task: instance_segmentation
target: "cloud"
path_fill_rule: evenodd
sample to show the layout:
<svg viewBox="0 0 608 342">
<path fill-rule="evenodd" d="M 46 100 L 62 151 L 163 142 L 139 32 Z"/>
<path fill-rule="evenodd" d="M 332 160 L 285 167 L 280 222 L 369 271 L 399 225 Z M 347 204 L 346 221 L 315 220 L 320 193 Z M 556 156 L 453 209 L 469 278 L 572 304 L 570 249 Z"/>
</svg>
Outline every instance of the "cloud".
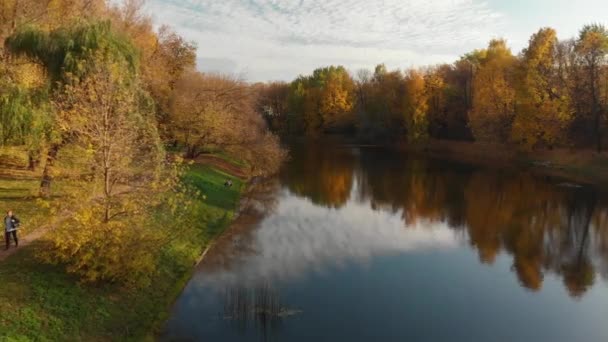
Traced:
<svg viewBox="0 0 608 342">
<path fill-rule="evenodd" d="M 213 58 L 201 56 L 197 60 L 197 66 L 202 70 L 208 72 L 227 74 L 232 74 L 237 70 L 238 66 L 237 62 L 232 59 L 228 58 Z"/>
<path fill-rule="evenodd" d="M 343 64 L 352 69 L 384 62 L 395 67 L 402 67 L 448 61 L 473 48 L 484 46 L 490 38 L 500 33 L 502 17 L 485 3 L 471 0 L 227 0 L 149 0 L 147 8 L 157 22 L 169 24 L 188 38 L 198 42 L 200 56 L 213 59 L 230 59 L 236 61 L 238 71 L 245 71 L 251 80 L 263 80 L 271 78 L 290 79 L 313 68 L 326 64 Z"/>
<path fill-rule="evenodd" d="M 334 268 L 349 264 L 367 264 L 376 256 L 388 255 L 423 250 L 452 249 L 462 244 L 462 239 L 458 232 L 449 228 L 445 222 L 420 222 L 415 225 L 406 227 L 402 218 L 402 211 L 394 212 L 390 210 L 371 210 L 369 200 L 359 201 L 352 199 L 344 206 L 338 209 L 326 208 L 313 204 L 310 200 L 296 196 L 286 191 L 280 198 L 278 206 L 272 214 L 251 230 L 250 235 L 231 236 L 231 239 L 236 243 L 219 252 L 223 257 L 214 260 L 224 267 L 214 268 L 198 273 L 193 278 L 193 292 L 208 287 L 220 290 L 241 284 L 261 284 L 268 282 L 287 281 L 307 276 L 313 272 L 329 272 Z M 227 259 L 232 259 L 232 263 L 226 263 Z"/>
</svg>

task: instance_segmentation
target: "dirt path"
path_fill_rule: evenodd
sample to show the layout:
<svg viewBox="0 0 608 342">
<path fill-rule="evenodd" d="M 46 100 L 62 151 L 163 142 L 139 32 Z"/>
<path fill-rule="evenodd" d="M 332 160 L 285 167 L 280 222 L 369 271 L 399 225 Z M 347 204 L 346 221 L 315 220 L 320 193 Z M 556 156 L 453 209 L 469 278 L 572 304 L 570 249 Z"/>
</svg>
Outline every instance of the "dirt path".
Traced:
<svg viewBox="0 0 608 342">
<path fill-rule="evenodd" d="M 4 235 L 0 244 L 0 261 L 2 261 L 19 250 L 28 246 L 33 242 L 37 240 L 43 236 L 48 230 L 47 228 L 39 228 L 22 237 L 23 236 L 18 236 L 19 240 L 19 247 L 14 247 L 14 242 L 11 237 L 11 245 L 8 251 L 4 249 Z"/>
<path fill-rule="evenodd" d="M 203 155 L 196 158 L 196 162 L 203 164 L 210 165 L 218 169 L 236 176 L 240 178 L 247 178 L 247 174 L 243 167 L 238 166 L 231 163 L 219 157 L 212 155 Z"/>
<path fill-rule="evenodd" d="M 41 238 L 49 229 L 48 225 L 47 227 L 41 227 L 31 232 L 24 236 L 19 235 L 19 247 L 14 247 L 14 241 L 11 240 L 11 245 L 9 250 L 4 250 L 4 237 L 2 232 L 0 240 L 0 262 L 14 254 L 19 250 L 27 247 L 35 241 Z M 205 155 L 197 157 L 196 161 L 206 165 L 210 165 L 214 167 L 243 179 L 248 177 L 245 171 L 242 167 L 233 164 L 219 157 L 211 155 Z M 24 178 L 32 176 L 28 173 L 27 175 L 24 170 L 23 175 L 18 174 Z M 12 178 L 18 178 L 14 174 L 10 174 Z"/>
</svg>

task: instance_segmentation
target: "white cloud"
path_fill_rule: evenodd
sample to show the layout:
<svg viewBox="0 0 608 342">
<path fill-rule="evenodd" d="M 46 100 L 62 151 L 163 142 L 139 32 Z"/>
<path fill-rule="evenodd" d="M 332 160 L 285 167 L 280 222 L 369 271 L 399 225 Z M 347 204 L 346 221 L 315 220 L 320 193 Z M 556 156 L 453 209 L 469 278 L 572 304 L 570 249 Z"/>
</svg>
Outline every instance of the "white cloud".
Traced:
<svg viewBox="0 0 608 342">
<path fill-rule="evenodd" d="M 223 237 L 232 241 L 233 245 L 225 245 L 221 251 L 212 251 L 215 255 L 214 261 L 202 266 L 211 268 L 205 272 L 198 272 L 193 279 L 197 289 L 207 286 L 220 290 L 241 284 L 261 284 L 283 280 L 291 280 L 307 276 L 312 272 L 326 272 L 346 264 L 368 264 L 374 257 L 415 251 L 455 248 L 463 242 L 462 235 L 442 222 L 420 222 L 413 226 L 406 227 L 402 218 L 402 213 L 385 210 L 371 210 L 369 200 L 357 201 L 352 199 L 339 209 L 326 208 L 314 204 L 309 200 L 286 192 L 280 197 L 277 209 L 256 227 L 252 227 L 247 233 Z"/>
<path fill-rule="evenodd" d="M 233 72 L 243 73 L 251 80 L 283 79 L 288 80 L 302 73 L 308 73 L 317 67 L 330 64 L 342 64 L 353 70 L 383 62 L 392 67 L 404 67 L 451 61 L 459 55 L 471 49 L 485 46 L 488 40 L 501 32 L 501 17 L 499 13 L 490 9 L 485 3 L 470 0 L 223 0 L 149 0 L 147 8 L 158 24 L 168 24 L 189 39 L 197 42 L 203 63 L 199 67 L 206 70 L 204 59 L 234 61 Z"/>
</svg>

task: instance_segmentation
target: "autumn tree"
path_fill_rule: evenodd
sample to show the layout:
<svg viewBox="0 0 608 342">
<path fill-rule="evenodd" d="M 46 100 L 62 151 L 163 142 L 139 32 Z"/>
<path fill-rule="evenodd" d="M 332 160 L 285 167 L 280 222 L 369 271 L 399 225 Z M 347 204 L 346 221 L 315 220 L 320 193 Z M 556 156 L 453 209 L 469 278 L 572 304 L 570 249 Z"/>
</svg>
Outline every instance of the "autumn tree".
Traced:
<svg viewBox="0 0 608 342">
<path fill-rule="evenodd" d="M 589 105 L 586 111 L 593 123 L 593 134 L 595 138 L 595 143 L 598 153 L 602 148 L 602 138 L 604 131 L 602 119 L 607 111 L 608 99 L 602 89 L 608 86 L 605 80 L 605 70 L 608 53 L 608 31 L 603 25 L 595 24 L 584 26 L 580 32 L 575 48 L 578 55 L 580 65 L 583 70 L 583 96 Z"/>
<path fill-rule="evenodd" d="M 444 65 L 427 70 L 425 77 L 424 75 L 425 87 L 425 91 L 427 95 L 427 118 L 429 134 L 436 137 L 440 137 L 443 132 L 446 131 L 449 124 L 450 119 L 448 116 L 448 88 L 449 86 L 446 81 L 446 75 L 450 70 L 450 66 Z"/>
<path fill-rule="evenodd" d="M 247 98 L 251 96 L 249 89 L 243 82 L 219 75 L 204 75 L 198 72 L 193 71 L 184 75 L 176 84 L 170 100 L 171 111 L 169 117 L 172 134 L 186 149 L 186 157 L 194 158 L 209 149 L 235 144 L 247 134 L 246 130 L 240 130 L 243 126 L 238 117 L 238 113 L 247 110 Z"/>
<path fill-rule="evenodd" d="M 0 3 L 0 114 L 0 128 L 3 145 L 23 145 L 27 150 L 30 169 L 35 169 L 40 161 L 48 131 L 49 94 L 44 70 L 35 61 L 10 54 L 4 43 L 6 38 L 31 26 L 36 26 L 43 31 L 53 30 L 60 26 L 77 18 L 81 20 L 94 17 L 103 13 L 105 4 L 103 0 L 89 0 L 85 1 L 63 0 L 7 0 Z"/>
<path fill-rule="evenodd" d="M 553 147 L 564 131 L 571 117 L 572 113 L 570 102 L 570 95 L 561 80 L 560 70 L 556 67 L 557 63 L 557 46 L 558 42 L 555 30 L 547 27 L 536 32 L 530 39 L 529 46 L 523 51 L 520 64 L 517 100 L 517 108 L 512 129 L 512 136 L 515 141 L 529 147 L 534 147 L 538 145 Z"/>
<path fill-rule="evenodd" d="M 159 123 L 160 132 L 166 140 L 171 140 L 169 125 L 170 97 L 176 83 L 184 72 L 194 69 L 196 62 L 196 45 L 176 33 L 169 27 L 165 25 L 161 26 L 155 31 L 153 23 L 149 15 L 144 10 L 144 0 L 128 0 L 118 5 L 111 7 L 108 16 L 116 30 L 121 32 L 130 39 L 131 43 L 136 47 L 140 55 L 139 74 L 145 89 L 150 93 L 156 104 L 156 113 Z"/>
<path fill-rule="evenodd" d="M 256 106 L 258 112 L 262 113 L 272 131 L 277 132 L 282 135 L 288 134 L 289 132 L 288 122 L 289 110 L 288 100 L 289 92 L 289 84 L 282 82 L 271 82 L 266 84 L 262 83 L 253 86 L 257 93 L 257 101 Z"/>
<path fill-rule="evenodd" d="M 435 68 L 435 72 L 437 76 L 442 78 L 443 86 L 442 91 L 440 95 L 443 100 L 437 103 L 443 103 L 443 107 L 439 106 L 436 111 L 431 110 L 429 114 L 429 133 L 434 137 L 440 139 L 467 140 L 471 140 L 472 138 L 468 120 L 468 112 L 471 108 L 472 104 L 472 87 L 473 75 L 476 65 L 470 54 L 464 56 L 452 65 L 441 65 Z"/>
<path fill-rule="evenodd" d="M 253 177 L 260 176 L 265 177 L 276 174 L 288 156 L 288 151 L 282 148 L 278 137 L 270 132 L 262 122 L 258 122 L 258 124 L 250 127 L 255 133 L 246 141 L 240 144 L 233 144 L 225 147 L 225 151 L 230 154 L 243 161 L 247 166 L 247 171 L 249 175 Z"/>
<path fill-rule="evenodd" d="M 105 1 L 101 0 L 5 0 L 0 3 L 0 38 L 2 41 L 11 35 L 27 26 L 36 25 L 42 29 L 47 30 L 52 30 L 69 23 L 75 18 L 84 19 L 88 19 L 93 18 L 104 13 L 105 7 Z"/>
<path fill-rule="evenodd" d="M 242 81 L 228 76 L 218 75 L 209 75 L 193 71 L 184 74 L 176 84 L 170 100 L 170 112 L 169 116 L 171 133 L 185 149 L 187 158 L 195 158 L 204 153 L 217 150 L 224 150 L 248 163 L 250 175 L 268 174 L 276 171 L 284 158 L 285 154 L 276 137 L 269 133 L 266 122 L 262 116 L 256 109 L 257 103 L 256 92 L 254 88 Z"/>
<path fill-rule="evenodd" d="M 334 69 L 329 68 L 322 88 L 320 104 L 320 111 L 323 119 L 323 123 L 326 129 L 342 129 L 347 126 L 352 125 L 353 121 L 353 111 L 355 102 L 354 95 L 354 83 L 351 77 L 345 69 L 339 67 Z M 315 75 L 315 78 L 322 78 Z"/>
<path fill-rule="evenodd" d="M 517 61 L 506 44 L 505 40 L 492 40 L 489 45 L 481 62 L 475 74 L 473 82 L 473 98 L 472 108 L 469 113 L 469 122 L 476 140 L 482 141 L 501 142 L 508 141 L 515 112 L 515 91 L 513 85 L 513 72 Z"/>
<path fill-rule="evenodd" d="M 409 141 L 415 141 L 423 139 L 428 136 L 428 118 L 427 116 L 429 93 L 425 83 L 424 74 L 420 71 L 411 69 L 406 71 L 405 77 L 404 114 L 406 123 L 407 137 Z"/>
<path fill-rule="evenodd" d="M 384 64 L 377 65 L 373 73 L 366 73 L 361 70 L 357 84 L 358 103 L 357 106 L 357 125 L 359 136 L 364 139 L 370 139 L 376 141 L 393 141 L 399 139 L 405 131 L 404 103 L 405 83 L 403 73 L 399 70 L 388 71 Z"/>
<path fill-rule="evenodd" d="M 295 135 L 305 134 L 311 136 L 319 135 L 322 131 L 322 119 L 318 109 L 319 90 L 313 87 L 309 78 L 304 76 L 300 76 L 290 83 L 290 88 L 288 96 L 288 100 L 290 111 L 290 116 L 288 119 L 288 124 L 290 132 L 294 132 Z"/>
<path fill-rule="evenodd" d="M 292 120 L 294 126 L 301 126 L 308 135 L 317 135 L 328 130 L 342 130 L 346 129 L 354 124 L 355 86 L 354 81 L 344 67 L 340 66 L 316 69 L 311 76 L 300 76 L 291 83 L 288 99 L 292 114 L 296 117 Z"/>
<path fill-rule="evenodd" d="M 6 44 L 10 52 L 16 56 L 29 58 L 41 64 L 48 75 L 52 91 L 56 92 L 60 90 L 67 80 L 73 77 L 83 77 L 92 69 L 96 67 L 94 63 L 96 54 L 101 53 L 109 59 L 123 61 L 127 64 L 129 72 L 136 72 L 138 60 L 138 53 L 125 37 L 113 31 L 109 22 L 102 22 L 98 23 L 77 25 L 67 28 L 60 28 L 47 33 L 38 29 L 28 28 L 18 32 L 8 38 Z M 50 187 L 53 176 L 53 165 L 61 147 L 70 135 L 70 127 L 54 125 L 47 138 L 49 145 L 41 183 L 40 194 L 44 196 L 50 195 Z M 51 116 L 51 121 L 55 120 Z"/>
<path fill-rule="evenodd" d="M 68 193 L 68 197 L 59 204 L 58 212 L 70 210 L 69 218 L 59 222 L 56 229 L 48 238 L 53 247 L 44 254 L 45 260 L 66 265 L 68 271 L 80 275 L 83 280 L 92 282 L 103 280 L 137 282 L 139 278 L 153 272 L 155 245 L 160 233 L 146 227 L 147 211 L 156 204 L 156 193 L 162 188 L 160 180 L 161 164 L 163 157 L 162 148 L 153 118 L 153 107 L 145 105 L 147 95 L 142 89 L 137 79 L 128 72 L 128 67 L 124 61 L 113 61 L 99 52 L 94 55 L 94 65 L 84 77 L 69 77 L 54 101 L 57 115 L 55 124 L 69 128 L 72 138 L 69 142 L 70 147 L 78 151 L 83 167 L 79 170 L 80 186 Z"/>
<path fill-rule="evenodd" d="M 475 50 L 464 55 L 459 60 L 455 62 L 455 67 L 459 72 L 459 85 L 462 89 L 463 103 L 464 101 L 466 110 L 471 110 L 473 103 L 473 84 L 475 72 L 479 67 L 486 56 L 487 51 L 483 49 L 481 50 Z"/>
</svg>

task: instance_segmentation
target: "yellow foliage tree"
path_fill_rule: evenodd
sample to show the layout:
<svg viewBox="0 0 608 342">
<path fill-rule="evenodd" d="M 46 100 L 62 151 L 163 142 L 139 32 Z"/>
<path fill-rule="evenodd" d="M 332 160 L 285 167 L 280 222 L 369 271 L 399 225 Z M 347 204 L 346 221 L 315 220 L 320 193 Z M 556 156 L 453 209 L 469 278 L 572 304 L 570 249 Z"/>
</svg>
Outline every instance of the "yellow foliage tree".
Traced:
<svg viewBox="0 0 608 342">
<path fill-rule="evenodd" d="M 406 71 L 404 82 L 405 83 L 404 110 L 408 141 L 414 141 L 426 138 L 428 135 L 428 120 L 427 116 L 428 104 L 428 94 L 423 73 L 413 69 Z"/>
<path fill-rule="evenodd" d="M 182 78 L 176 83 L 170 99 L 170 112 L 169 116 L 171 135 L 186 148 L 186 157 L 195 158 L 201 154 L 213 150 L 221 149 L 230 152 L 236 157 L 246 162 L 249 166 L 251 175 L 261 175 L 271 173 L 277 170 L 286 153 L 281 149 L 277 138 L 268 132 L 266 123 L 260 113 L 256 111 L 256 94 L 255 89 L 244 82 L 226 76 L 216 75 L 207 75 L 191 71 L 184 74 Z"/>
<path fill-rule="evenodd" d="M 326 79 L 324 88 L 321 93 L 320 108 L 325 126 L 330 128 L 343 126 L 352 121 L 352 117 L 354 105 L 354 84 L 347 72 L 329 72 Z"/>
<path fill-rule="evenodd" d="M 509 138 L 515 110 L 515 91 L 512 78 L 514 68 L 517 61 L 506 44 L 505 40 L 492 40 L 475 74 L 473 82 L 473 104 L 469 114 L 469 123 L 476 140 L 490 142 L 505 142 Z"/>
<path fill-rule="evenodd" d="M 243 126 L 244 114 L 240 121 L 238 117 L 246 111 L 250 111 L 248 98 L 252 95 L 248 88 L 243 82 L 223 76 L 206 75 L 193 71 L 185 74 L 176 84 L 170 100 L 170 118 L 172 135 L 182 144 L 186 147 L 186 154 L 187 158 L 193 158 L 204 152 L 205 148 L 214 148 L 236 144 L 238 140 L 244 138 L 249 132 Z"/>
<path fill-rule="evenodd" d="M 80 161 L 77 173 L 79 186 L 66 190 L 68 196 L 58 204 L 58 222 L 54 231 L 48 237 L 52 247 L 43 254 L 45 260 L 66 265 L 68 271 L 78 274 L 85 281 L 93 282 L 102 280 L 134 282 L 145 281 L 153 270 L 156 248 L 165 231 L 150 229 L 147 224 L 147 211 L 158 204 L 158 195 L 171 180 L 167 178 L 160 180 L 161 163 L 164 158 L 154 121 L 150 120 L 151 110 L 141 106 L 146 95 L 141 90 L 136 78 L 130 77 L 123 64 L 109 61 L 98 54 L 94 69 L 84 78 L 71 78 L 54 101 L 57 112 L 56 124 L 69 132 L 71 137 L 69 149 L 76 151 Z"/>
<path fill-rule="evenodd" d="M 524 49 L 520 67 L 520 74 L 519 89 L 517 99 L 517 109 L 512 129 L 512 136 L 513 140 L 529 148 L 540 145 L 552 147 L 560 137 L 571 118 L 572 114 L 569 95 L 566 88 L 562 85 L 556 66 L 556 55 L 558 42 L 556 32 L 551 28 L 545 28 L 540 30 L 531 37 L 528 48 Z"/>
<path fill-rule="evenodd" d="M 606 131 L 604 122 L 608 105 L 608 76 L 606 76 L 606 67 L 608 63 L 608 30 L 605 26 L 597 24 L 583 26 L 576 43 L 575 50 L 578 55 L 578 63 L 583 71 L 583 84 L 581 93 L 588 105 L 587 113 L 580 113 L 578 114 L 588 115 L 593 123 L 594 137 L 596 148 L 599 153 L 602 149 L 602 138 Z"/>
<path fill-rule="evenodd" d="M 297 119 L 291 121 L 299 126 L 293 130 L 313 136 L 329 130 L 341 130 L 354 124 L 355 84 L 351 77 L 343 66 L 331 66 L 317 69 L 309 76 L 300 76 L 290 84 L 289 101 L 292 113 Z"/>
</svg>

